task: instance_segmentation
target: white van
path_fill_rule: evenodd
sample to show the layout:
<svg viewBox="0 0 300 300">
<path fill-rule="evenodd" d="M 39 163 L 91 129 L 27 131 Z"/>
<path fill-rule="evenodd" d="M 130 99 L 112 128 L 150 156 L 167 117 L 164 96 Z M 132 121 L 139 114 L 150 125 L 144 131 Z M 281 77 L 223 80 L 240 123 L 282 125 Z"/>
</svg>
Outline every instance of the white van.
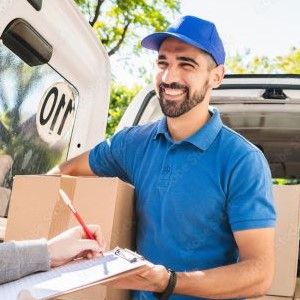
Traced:
<svg viewBox="0 0 300 300">
<path fill-rule="evenodd" d="M 5 217 L 9 208 L 9 197 L 13 176 L 20 174 L 37 174 L 44 173 L 60 162 L 75 156 L 92 147 L 104 138 L 109 101 L 110 68 L 107 53 L 86 21 L 72 0 L 0 0 L 0 215 Z M 296 283 L 299 235 L 299 210 L 294 210 L 300 199 L 299 188 L 289 184 L 298 184 L 300 176 L 300 75 L 239 75 L 226 76 L 223 85 L 213 92 L 211 105 L 218 107 L 224 123 L 246 137 L 263 151 L 269 163 L 274 179 L 274 189 L 279 209 L 279 227 L 277 237 L 277 270 L 273 285 L 269 294 L 275 297 L 282 296 L 292 298 L 297 294 Z M 152 84 L 138 94 L 129 106 L 119 125 L 118 130 L 128 126 L 149 123 L 161 118 L 162 114 Z M 294 200 L 298 201 L 294 206 L 286 205 Z"/>
</svg>

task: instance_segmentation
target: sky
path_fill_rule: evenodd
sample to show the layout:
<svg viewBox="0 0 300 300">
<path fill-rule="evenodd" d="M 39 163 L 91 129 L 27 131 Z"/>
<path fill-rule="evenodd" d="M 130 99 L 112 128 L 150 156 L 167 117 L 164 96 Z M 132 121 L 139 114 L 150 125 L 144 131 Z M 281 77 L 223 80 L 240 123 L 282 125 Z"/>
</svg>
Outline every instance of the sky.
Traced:
<svg viewBox="0 0 300 300">
<path fill-rule="evenodd" d="M 259 55 L 269 55 L 274 56 L 288 53 L 291 46 L 296 46 L 300 47 L 300 20 L 299 16 L 300 10 L 300 0 L 202 0 L 181 0 L 181 9 L 182 15 L 191 14 L 213 21 L 216 25 L 221 36 L 222 36 L 226 50 L 229 55 L 233 55 L 237 50 L 241 51 L 246 48 L 251 49 L 251 53 Z"/>
<path fill-rule="evenodd" d="M 288 54 L 292 46 L 300 48 L 300 0 L 181 0 L 181 13 L 176 16 L 177 19 L 183 15 L 194 15 L 214 22 L 223 41 L 227 56 L 233 56 L 238 53 L 245 53 L 246 49 L 250 51 L 251 55 L 274 57 Z M 117 81 L 129 85 L 134 83 L 143 84 L 143 79 L 137 78 L 136 75 L 132 76 L 122 65 L 121 60 L 116 57 L 111 59 L 112 71 L 116 76 Z M 144 50 L 143 52 L 143 63 L 151 61 L 155 58 L 154 54 Z M 147 67 L 152 68 L 149 62 Z M 136 64 L 141 63 L 136 59 Z"/>
</svg>

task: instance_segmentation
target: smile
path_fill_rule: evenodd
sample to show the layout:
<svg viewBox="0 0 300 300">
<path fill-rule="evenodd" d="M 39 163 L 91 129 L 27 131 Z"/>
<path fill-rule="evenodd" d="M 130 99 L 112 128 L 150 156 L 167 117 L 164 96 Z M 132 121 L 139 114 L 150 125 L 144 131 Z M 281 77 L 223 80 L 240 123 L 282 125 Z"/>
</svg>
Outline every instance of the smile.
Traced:
<svg viewBox="0 0 300 300">
<path fill-rule="evenodd" d="M 163 88 L 163 92 L 167 95 L 174 96 L 178 96 L 182 95 L 186 93 L 186 89 L 177 89 L 167 88 Z"/>
</svg>

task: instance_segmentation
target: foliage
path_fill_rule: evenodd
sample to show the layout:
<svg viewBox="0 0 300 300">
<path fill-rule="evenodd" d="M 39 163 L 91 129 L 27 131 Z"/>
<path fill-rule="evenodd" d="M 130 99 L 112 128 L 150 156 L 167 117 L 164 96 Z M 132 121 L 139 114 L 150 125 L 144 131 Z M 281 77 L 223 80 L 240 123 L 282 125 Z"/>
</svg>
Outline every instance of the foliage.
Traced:
<svg viewBox="0 0 300 300">
<path fill-rule="evenodd" d="M 296 74 L 300 74 L 300 50 L 295 47 L 292 47 L 287 55 L 278 56 L 274 58 L 270 58 L 265 56 L 258 57 L 258 56 L 251 57 L 251 53 L 248 49 L 242 54 L 238 53 L 234 56 L 227 58 L 226 62 L 227 72 L 235 74 Z"/>
<path fill-rule="evenodd" d="M 159 31 L 163 30 L 169 25 L 168 18 L 172 18 L 175 13 L 179 12 L 180 0 L 112 0 L 108 1 L 102 0 L 75 0 L 83 13 L 88 19 L 89 22 L 98 35 L 101 42 L 105 47 L 109 55 L 113 55 L 120 49 L 121 45 L 129 44 L 134 52 L 138 47 L 137 38 L 148 31 Z"/>
<path fill-rule="evenodd" d="M 139 86 L 134 86 L 131 88 L 129 88 L 124 85 L 113 83 L 112 82 L 111 91 L 111 97 L 109 110 L 108 121 L 106 131 L 106 136 L 108 137 L 112 135 L 115 131 L 117 126 L 127 107 L 133 98 L 139 91 L 142 88 Z"/>
<path fill-rule="evenodd" d="M 291 48 L 291 49 L 289 54 L 285 56 L 281 56 L 277 57 L 277 67 L 278 69 L 283 71 L 288 74 L 300 74 L 300 49 L 298 49 L 295 47 Z"/>
</svg>

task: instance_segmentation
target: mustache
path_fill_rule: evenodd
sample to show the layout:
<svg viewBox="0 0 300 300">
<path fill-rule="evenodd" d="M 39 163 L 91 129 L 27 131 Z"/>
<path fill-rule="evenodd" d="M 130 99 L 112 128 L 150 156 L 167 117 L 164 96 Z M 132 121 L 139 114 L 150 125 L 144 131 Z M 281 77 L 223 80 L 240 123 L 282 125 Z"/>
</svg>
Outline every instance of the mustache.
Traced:
<svg viewBox="0 0 300 300">
<path fill-rule="evenodd" d="M 176 82 L 172 82 L 171 84 L 163 83 L 162 82 L 159 86 L 159 88 L 163 88 L 178 89 L 187 89 L 188 91 L 188 87 L 184 85 L 180 84 Z"/>
</svg>

